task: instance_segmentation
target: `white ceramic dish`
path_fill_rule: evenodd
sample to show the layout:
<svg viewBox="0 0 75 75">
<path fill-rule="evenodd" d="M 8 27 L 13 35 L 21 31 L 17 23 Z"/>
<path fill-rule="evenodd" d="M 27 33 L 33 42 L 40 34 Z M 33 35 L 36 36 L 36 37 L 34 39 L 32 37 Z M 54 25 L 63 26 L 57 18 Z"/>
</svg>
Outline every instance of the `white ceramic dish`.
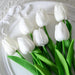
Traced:
<svg viewBox="0 0 75 75">
<path fill-rule="evenodd" d="M 5 52 L 3 50 L 1 46 L 0 48 L 0 75 L 33 75 L 31 73 L 19 65 L 14 62 L 10 60 L 8 60 L 8 59 Z M 35 13 L 38 9 L 42 8 L 48 11 L 50 15 L 51 13 L 53 16 L 52 11 L 53 13 L 53 8 L 56 2 L 46 1 L 41 1 L 39 2 L 35 2 L 27 3 L 24 5 L 22 6 L 26 9 L 28 10 L 22 12 L 24 13 L 28 13 L 25 15 L 29 15 L 30 19 L 33 20 L 34 18 Z M 66 4 L 65 4 L 68 9 L 69 13 L 68 11 L 68 17 L 73 27 L 73 34 L 72 32 L 73 36 L 72 34 L 74 40 L 75 38 L 75 8 L 70 5 Z M 54 35 L 53 34 L 54 30 L 54 26 L 56 23 L 56 21 L 52 21 L 52 18 L 54 18 L 52 15 L 51 20 L 51 26 L 49 24 L 47 27 L 49 34 L 54 41 L 54 37 L 53 39 Z M 50 28 L 50 26 L 52 30 L 48 29 Z M 29 60 L 31 59 L 30 57 Z M 30 4 L 30 8 L 29 6 Z"/>
</svg>

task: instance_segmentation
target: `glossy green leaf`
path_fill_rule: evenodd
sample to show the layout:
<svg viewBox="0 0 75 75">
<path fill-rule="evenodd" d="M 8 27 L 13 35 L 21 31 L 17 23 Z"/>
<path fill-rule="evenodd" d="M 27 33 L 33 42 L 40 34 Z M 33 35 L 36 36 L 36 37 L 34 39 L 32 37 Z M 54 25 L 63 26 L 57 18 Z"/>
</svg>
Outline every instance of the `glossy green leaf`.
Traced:
<svg viewBox="0 0 75 75">
<path fill-rule="evenodd" d="M 36 58 L 33 53 L 31 53 L 33 60 L 33 64 L 37 64 L 38 62 Z"/>
<path fill-rule="evenodd" d="M 51 74 L 47 69 L 43 68 L 42 67 L 38 65 L 34 65 L 37 70 L 42 74 L 40 75 L 51 75 Z"/>
<path fill-rule="evenodd" d="M 36 53 L 42 53 L 42 51 L 37 47 L 31 52 Z"/>
<path fill-rule="evenodd" d="M 66 59 L 70 67 L 71 67 L 71 66 L 73 59 L 74 47 L 74 40 L 72 40 L 70 45 L 69 48 L 68 52 L 67 57 Z"/>
<path fill-rule="evenodd" d="M 56 73 L 57 73 L 57 68 L 55 64 L 45 57 L 43 55 L 39 54 L 35 54 L 39 59 L 45 63 L 50 66 L 51 69 Z"/>
<path fill-rule="evenodd" d="M 70 44 L 70 40 L 64 40 L 64 44 L 66 48 L 69 48 Z"/>
<path fill-rule="evenodd" d="M 65 75 L 65 72 L 63 67 L 56 53 L 55 54 L 55 60 L 57 67 L 59 75 Z"/>
<path fill-rule="evenodd" d="M 56 65 L 48 59 L 42 55 L 40 54 L 35 54 L 40 60 L 44 62 L 50 66 L 51 66 L 56 68 Z"/>
<path fill-rule="evenodd" d="M 55 51 L 63 67 L 65 71 L 66 75 L 70 75 L 68 65 L 65 59 L 61 53 L 56 49 Z"/>
<path fill-rule="evenodd" d="M 75 72 L 75 58 L 73 58 L 73 66 Z"/>
<path fill-rule="evenodd" d="M 28 70 L 35 75 L 36 75 L 37 72 L 35 67 L 29 62 L 28 61 L 16 56 L 8 56 L 8 58 L 9 58 L 15 62 Z"/>
</svg>

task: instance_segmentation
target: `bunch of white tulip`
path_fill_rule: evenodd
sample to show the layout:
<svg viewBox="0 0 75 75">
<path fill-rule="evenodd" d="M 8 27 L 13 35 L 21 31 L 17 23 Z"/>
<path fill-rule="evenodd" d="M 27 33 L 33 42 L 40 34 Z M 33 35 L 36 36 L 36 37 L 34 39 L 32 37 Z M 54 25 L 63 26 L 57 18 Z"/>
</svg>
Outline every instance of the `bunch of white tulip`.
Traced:
<svg viewBox="0 0 75 75">
<path fill-rule="evenodd" d="M 69 31 L 66 25 L 66 24 L 63 23 L 63 20 L 67 20 L 67 12 L 64 4 L 62 3 L 57 3 L 54 8 L 54 14 L 56 21 L 58 21 L 60 23 L 55 26 L 55 39 L 58 41 L 68 40 L 70 36 L 69 33 Z M 62 21 L 62 22 L 61 23 L 61 21 Z"/>
<path fill-rule="evenodd" d="M 56 45 L 59 46 L 61 47 L 59 48 L 58 46 L 58 48 L 60 51 L 63 45 L 64 47 L 63 52 L 64 56 L 66 56 L 65 49 L 64 51 L 65 47 L 69 47 L 69 45 L 71 38 L 71 25 L 67 19 L 67 11 L 64 4 L 62 3 L 57 3 L 54 8 L 54 14 L 56 21 L 60 22 L 55 26 L 55 33 Z M 67 40 L 69 41 L 64 41 Z M 68 44 L 67 46 L 65 45 Z M 68 29 L 68 27 L 69 27 L 69 28 Z M 61 43 L 63 44 L 60 44 Z"/>
<path fill-rule="evenodd" d="M 36 13 L 36 17 L 35 15 L 36 22 L 39 27 L 43 27 L 44 29 L 44 30 L 41 28 L 33 30 L 32 29 L 31 27 L 30 29 L 31 23 L 27 18 L 25 19 L 23 19 L 19 14 L 18 17 L 19 15 L 18 19 L 14 24 L 15 27 L 14 28 L 10 34 L 9 36 L 11 37 L 15 37 L 18 33 L 19 37 L 17 37 L 18 44 L 21 52 L 24 54 L 26 54 L 31 51 L 34 50 L 36 44 L 36 46 L 42 46 L 46 45 L 50 40 L 51 42 L 51 39 L 48 34 L 46 27 L 50 22 L 49 21 L 49 16 L 47 12 L 43 9 L 38 10 Z M 69 37 L 69 32 L 65 24 L 61 22 L 59 24 L 55 26 L 55 39 L 58 41 L 67 40 Z M 64 20 L 62 19 L 67 19 L 66 12 L 66 11 L 62 3 L 58 3 L 60 4 L 56 4 L 54 9 L 54 13 L 55 17 L 58 22 Z M 24 35 L 24 36 L 28 34 L 33 34 L 32 37 L 33 35 L 33 40 L 30 39 L 26 36 L 25 38 L 20 36 Z M 13 53 L 12 51 L 11 54 Z"/>
<path fill-rule="evenodd" d="M 15 50 L 18 50 L 19 48 L 19 50 L 22 54 L 26 54 L 31 52 L 33 52 L 31 51 L 35 49 L 35 45 L 38 46 L 43 46 L 47 44 L 48 42 L 48 38 L 44 30 L 41 28 L 33 30 L 31 29 L 33 28 L 30 28 L 31 22 L 30 24 L 29 20 L 24 18 L 24 19 L 19 15 L 17 15 L 18 20 L 15 22 L 13 26 L 14 26 L 14 28 L 11 32 L 9 36 L 11 39 L 12 37 L 11 41 L 9 38 L 7 42 L 4 38 L 2 41 L 2 44 L 4 48 L 8 55 L 11 55 L 17 51 Z M 44 10 L 39 10 L 36 14 L 36 22 L 39 27 L 44 27 L 42 26 L 48 25 L 49 22 L 48 19 L 49 18 L 47 12 Z M 33 40 L 32 40 L 26 36 L 29 34 L 32 34 L 33 38 Z M 16 42 L 17 42 L 17 46 L 16 46 L 14 42 L 12 42 L 14 40 L 15 42 L 14 38 L 15 37 L 16 37 L 17 41 Z M 18 48 L 15 49 L 15 46 L 16 48 L 18 45 Z M 18 37 L 15 36 L 17 36 L 18 34 Z M 10 42 L 8 42 L 9 40 Z M 33 34 L 32 32 L 33 31 Z"/>
<path fill-rule="evenodd" d="M 11 24 L 10 26 L 9 25 L 7 30 L 9 31 L 9 34 L 7 34 L 7 36 L 4 37 L 4 39 L 2 40 L 2 45 L 4 49 L 8 55 L 11 55 L 9 56 L 11 59 L 16 61 L 17 63 L 21 64 L 22 67 L 24 65 L 24 69 L 25 68 L 27 63 L 29 64 L 27 65 L 27 69 L 32 70 L 32 69 L 30 69 L 30 66 L 33 67 L 33 69 L 35 69 L 32 64 L 29 63 L 28 61 L 24 60 L 24 57 L 22 56 L 22 53 L 23 55 L 25 54 L 25 55 L 29 53 L 32 55 L 34 61 L 33 62 L 34 64 L 37 64 L 35 65 L 36 69 L 39 69 L 37 72 L 38 72 L 39 75 L 39 72 L 38 71 L 40 70 L 41 72 L 40 73 L 41 73 L 41 75 L 43 74 L 43 75 L 50 75 L 50 73 L 47 74 L 46 72 L 44 72 L 43 68 L 45 68 L 46 69 L 46 65 L 41 62 L 42 61 L 48 65 L 52 67 L 53 66 L 55 72 L 58 73 L 56 72 L 58 68 L 56 67 L 57 65 L 53 63 L 53 60 L 50 55 L 49 52 L 51 52 L 52 56 L 55 58 L 54 56 L 56 55 L 58 55 L 58 57 L 60 60 L 63 63 L 62 60 L 64 60 L 64 61 L 67 65 L 66 61 L 62 55 L 58 50 L 60 50 L 60 49 L 56 50 L 57 48 L 55 48 L 55 45 L 54 42 L 51 39 L 48 33 L 46 28 L 47 25 L 49 25 L 50 21 L 49 21 L 49 18 L 50 16 L 48 15 L 48 13 L 46 12 L 46 10 L 43 9 L 41 9 L 37 11 L 35 16 L 35 20 L 38 27 L 38 28 L 35 28 L 35 25 L 33 29 L 32 26 L 33 24 L 31 23 L 31 21 L 27 18 L 27 16 L 24 18 L 24 17 L 23 18 L 21 14 L 19 14 L 20 11 L 19 11 L 19 9 L 17 9 L 18 11 L 17 12 L 14 12 L 15 9 L 14 9 L 16 6 L 9 10 L 9 13 L 11 12 L 11 14 L 8 14 L 9 16 L 13 16 L 14 19 L 12 24 L 10 22 L 7 21 L 7 18 L 9 18 L 9 17 L 6 17 L 4 20 L 6 20 L 6 22 L 5 23 L 7 23 L 8 25 Z M 56 42 L 58 42 L 58 45 L 57 45 L 57 43 L 56 43 L 56 47 L 60 48 L 58 46 L 59 45 L 59 46 L 62 46 L 60 45 L 61 41 L 63 46 L 63 53 L 65 54 L 65 50 L 64 49 L 65 49 L 65 45 L 64 45 L 64 42 L 63 42 L 64 40 L 68 40 L 70 38 L 70 32 L 69 32 L 69 28 L 66 26 L 66 24 L 63 22 L 65 20 L 66 21 L 67 20 L 67 12 L 64 5 L 62 3 L 57 3 L 54 8 L 54 14 L 56 21 L 60 22 L 58 24 L 55 25 L 55 40 L 56 40 Z M 16 60 L 17 57 L 14 57 L 14 59 L 11 58 L 11 56 L 17 52 L 23 59 L 19 58 Z M 73 40 L 71 45 L 73 46 L 74 41 Z M 63 59 L 61 60 L 60 56 L 63 58 Z M 49 49 L 50 51 L 48 52 L 48 50 L 47 49 Z M 17 61 L 18 59 L 20 59 L 19 61 Z M 3 35 L 5 34 L 2 32 Z M 55 51 L 57 54 L 55 54 Z M 56 60 L 59 60 L 56 58 Z M 42 69 L 40 70 L 40 68 Z M 44 74 L 44 73 L 46 73 L 46 74 Z M 69 75 L 69 74 L 66 74 Z M 21 8 L 20 9 L 21 10 Z M 14 14 L 15 13 L 15 15 Z M 70 30 L 70 31 L 72 31 Z M 29 37 L 29 36 L 31 36 Z M 72 48 L 70 47 L 72 49 Z M 43 49 L 41 50 L 41 49 Z M 71 53 L 71 54 L 73 54 Z M 22 60 L 20 61 L 20 60 Z M 21 62 L 21 61 L 23 61 Z M 48 61 L 46 62 L 46 61 Z M 24 63 L 24 62 L 26 62 Z M 29 66 L 29 65 L 31 65 Z M 67 70 L 68 71 L 68 69 Z M 11 12 L 12 11 L 12 12 Z M 14 15 L 14 16 L 13 16 Z M 15 20 L 15 21 L 14 21 Z M 11 30 L 10 29 L 11 29 Z M 70 53 L 69 53 L 70 54 Z M 60 55 L 60 56 L 59 56 Z M 56 62 L 56 61 L 55 61 Z M 20 63 L 19 62 L 20 62 Z M 45 66 L 44 65 L 45 65 Z M 60 66 L 60 65 L 59 65 Z M 44 66 L 44 67 L 43 66 Z M 29 68 L 28 67 L 29 67 Z M 42 67 L 43 67 L 43 68 Z M 42 71 L 43 70 L 43 71 Z M 46 71 L 47 71 L 47 70 Z M 32 72 L 32 71 L 31 71 Z M 34 73 L 34 72 L 33 72 Z M 44 73 L 43 72 L 44 72 Z M 68 73 L 68 72 L 67 72 Z"/>
</svg>

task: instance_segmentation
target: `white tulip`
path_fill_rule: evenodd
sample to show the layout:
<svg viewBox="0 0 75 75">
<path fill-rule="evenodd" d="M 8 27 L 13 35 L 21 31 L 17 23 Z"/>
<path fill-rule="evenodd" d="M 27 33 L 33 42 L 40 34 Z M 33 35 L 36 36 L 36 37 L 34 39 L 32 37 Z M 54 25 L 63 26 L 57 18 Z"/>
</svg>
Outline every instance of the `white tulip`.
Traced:
<svg viewBox="0 0 75 75">
<path fill-rule="evenodd" d="M 3 39 L 2 41 L 2 45 L 5 51 L 8 55 L 13 55 L 16 51 L 18 49 L 18 45 L 16 41 L 13 39 L 11 39 L 7 37 L 8 38 Z"/>
<path fill-rule="evenodd" d="M 44 31 L 45 30 L 38 28 L 40 29 L 34 30 L 33 35 L 33 40 L 37 47 L 38 46 L 43 46 L 48 43 L 48 38 Z"/>
<path fill-rule="evenodd" d="M 65 7 L 63 3 L 57 3 L 54 8 L 54 13 L 55 19 L 59 22 L 65 19 L 67 19 L 67 12 Z"/>
<path fill-rule="evenodd" d="M 19 37 L 23 35 L 26 35 L 32 32 L 33 31 L 33 27 L 30 26 L 32 25 L 30 21 L 26 18 L 24 18 L 26 19 L 22 18 L 19 14 L 17 18 L 19 18 L 14 22 L 12 26 L 11 26 L 9 31 L 10 31 L 9 35 L 11 38 L 15 38 Z"/>
<path fill-rule="evenodd" d="M 59 24 L 55 26 L 55 38 L 57 41 L 68 40 L 69 38 L 69 32 L 66 26 L 67 25 L 62 22 L 59 23 Z"/>
<path fill-rule="evenodd" d="M 34 51 L 35 46 L 32 40 L 27 37 L 20 37 L 16 40 L 18 40 L 19 48 L 22 53 L 25 54 L 30 53 L 33 49 Z"/>
<path fill-rule="evenodd" d="M 27 18 L 23 19 L 23 17 L 18 24 L 19 26 L 19 30 L 20 28 L 21 33 L 25 35 L 32 32 L 32 28 L 30 28 L 31 23 Z"/>
<path fill-rule="evenodd" d="M 41 27 L 45 26 L 49 24 L 49 16 L 45 10 L 41 9 L 40 10 L 36 12 L 36 22 L 39 27 Z"/>
<path fill-rule="evenodd" d="M 13 16 L 12 20 L 13 18 L 13 22 L 9 23 L 11 24 L 8 31 L 9 31 L 8 35 L 12 38 L 16 38 L 20 36 L 22 36 L 22 34 L 19 27 L 19 24 L 22 19 L 22 17 L 18 14 L 14 16 Z M 22 24 L 23 24 L 23 23 L 22 22 Z"/>
</svg>

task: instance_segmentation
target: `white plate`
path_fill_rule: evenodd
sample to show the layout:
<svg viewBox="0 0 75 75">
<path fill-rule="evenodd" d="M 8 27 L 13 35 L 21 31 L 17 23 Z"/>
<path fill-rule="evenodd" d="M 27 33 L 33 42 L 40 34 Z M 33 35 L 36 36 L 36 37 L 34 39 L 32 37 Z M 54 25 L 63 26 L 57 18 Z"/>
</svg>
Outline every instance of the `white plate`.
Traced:
<svg viewBox="0 0 75 75">
<path fill-rule="evenodd" d="M 3 75 L 33 75 L 31 73 L 19 65 L 12 61 L 7 59 L 7 57 L 5 53 L 1 47 L 0 52 L 0 74 Z M 28 3 L 22 6 L 25 8 L 28 7 L 30 4 L 31 6 L 31 8 L 29 8 L 30 10 L 23 11 L 26 12 L 27 12 L 31 20 L 35 19 L 34 18 L 35 13 L 38 9 L 42 8 L 48 11 L 48 13 L 52 14 L 53 10 L 53 8 L 56 2 L 46 1 L 42 1 L 38 2 L 34 2 Z M 73 29 L 73 36 L 72 34 L 74 40 L 75 38 L 75 8 L 70 5 L 66 4 L 64 5 L 66 5 L 68 9 L 68 13 L 69 19 L 72 25 Z M 53 31 L 54 33 L 54 26 L 56 23 L 56 22 L 55 20 L 53 24 L 52 18 L 54 18 L 52 15 L 51 20 L 51 26 L 49 24 L 47 27 L 49 34 L 53 40 L 54 40 L 53 36 L 54 38 Z M 51 27 L 52 30 L 48 29 Z M 29 60 L 31 59 L 30 57 Z"/>
</svg>

